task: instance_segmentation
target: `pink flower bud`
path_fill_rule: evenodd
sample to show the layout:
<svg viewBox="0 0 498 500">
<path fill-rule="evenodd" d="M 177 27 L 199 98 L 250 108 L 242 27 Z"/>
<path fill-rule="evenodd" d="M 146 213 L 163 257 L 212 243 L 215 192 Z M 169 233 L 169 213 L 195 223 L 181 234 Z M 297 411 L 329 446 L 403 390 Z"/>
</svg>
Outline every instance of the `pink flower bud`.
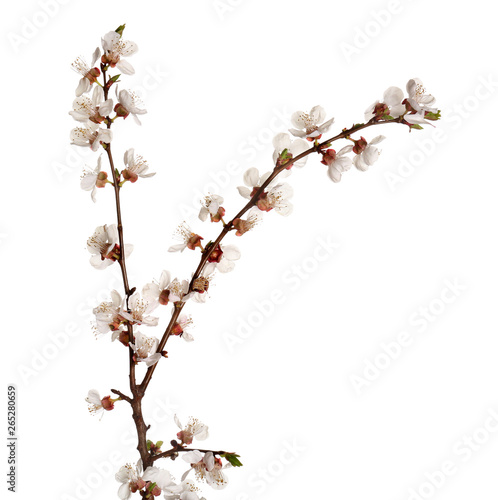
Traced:
<svg viewBox="0 0 498 500">
<path fill-rule="evenodd" d="M 104 410 L 109 411 L 113 409 L 114 409 L 114 402 L 112 401 L 110 396 L 105 396 L 101 401 L 102 406 Z"/>
<path fill-rule="evenodd" d="M 97 175 L 96 187 L 99 188 L 104 188 L 107 182 L 107 180 L 108 174 L 105 172 L 99 172 L 98 177 Z"/>
<path fill-rule="evenodd" d="M 333 149 L 327 149 L 326 151 L 322 152 L 322 158 L 321 163 L 325 165 L 330 166 L 336 159 L 336 151 Z"/>
<path fill-rule="evenodd" d="M 201 247 L 201 240 L 203 240 L 203 238 L 196 234 L 192 233 L 191 237 L 188 239 L 187 243 L 187 247 L 192 250 L 193 250 L 197 247 Z"/>
<path fill-rule="evenodd" d="M 133 183 L 137 181 L 138 179 L 138 174 L 127 169 L 126 169 L 121 172 L 121 173 L 124 179 Z"/>
<path fill-rule="evenodd" d="M 192 443 L 193 439 L 193 435 L 191 432 L 184 430 L 183 430 L 177 433 L 178 440 L 179 438 L 183 444 L 185 444 L 189 445 Z"/>
<path fill-rule="evenodd" d="M 158 298 L 159 303 L 163 305 L 167 305 L 169 303 L 169 299 L 170 291 L 171 290 L 165 289 L 160 292 L 159 299 Z"/>
<path fill-rule="evenodd" d="M 223 251 L 221 249 L 220 245 L 218 244 L 216 248 L 211 252 L 208 258 L 208 262 L 214 262 L 219 263 L 221 260 L 223 255 Z"/>
<path fill-rule="evenodd" d="M 354 144 L 353 151 L 354 153 L 359 154 L 365 149 L 368 144 L 365 138 L 363 136 L 358 140 L 354 140 L 355 146 Z"/>
<path fill-rule="evenodd" d="M 101 74 L 100 70 L 96 67 L 91 69 L 90 70 L 85 76 L 91 83 L 95 83 L 100 75 Z"/>
<path fill-rule="evenodd" d="M 129 115 L 129 111 L 120 103 L 119 102 L 115 105 L 114 110 L 118 117 L 122 117 L 124 120 Z"/>
</svg>

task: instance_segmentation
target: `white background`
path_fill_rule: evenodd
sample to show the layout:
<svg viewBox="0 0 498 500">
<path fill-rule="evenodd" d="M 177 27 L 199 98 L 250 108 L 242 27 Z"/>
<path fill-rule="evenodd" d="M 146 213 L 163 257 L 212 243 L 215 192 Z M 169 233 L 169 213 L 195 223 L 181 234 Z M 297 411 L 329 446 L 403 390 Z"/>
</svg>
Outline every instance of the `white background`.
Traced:
<svg viewBox="0 0 498 500">
<path fill-rule="evenodd" d="M 166 269 L 185 279 L 194 268 L 200 253 L 168 254 L 174 229 L 217 176 L 229 216 L 243 205 L 236 189 L 244 170 L 255 165 L 262 171 L 271 168 L 271 136 L 286 129 L 291 112 L 321 104 L 336 121 L 330 135 L 363 119 L 363 110 L 393 84 L 403 88 L 407 80 L 418 75 L 436 99 L 445 119 L 437 123 L 438 137 L 431 127 L 411 133 L 399 125 L 364 131 L 367 140 L 382 132 L 386 137 L 379 162 L 366 173 L 350 170 L 339 185 L 331 183 L 317 157 L 288 179 L 295 189 L 295 211 L 288 219 L 270 212 L 260 227 L 236 241 L 243 255 L 232 274 L 217 276 L 207 305 L 188 305 L 196 325 L 192 345 L 174 337 L 167 346 L 171 357 L 157 368 L 144 406 L 153 439 L 171 440 L 177 431 L 171 417 L 195 415 L 210 426 L 211 436 L 202 446 L 238 451 L 245 467 L 227 471 L 231 485 L 221 493 L 202 486 L 207 499 L 333 498 L 383 500 L 497 498 L 498 408 L 496 348 L 496 189 L 498 178 L 494 156 L 496 81 L 494 24 L 489 2 L 475 1 L 465 10 L 448 1 L 301 2 L 252 0 L 174 2 L 84 1 L 51 2 L 23 1 L 3 7 L 3 129 L 1 247 L 5 390 L 8 382 L 18 386 L 18 498 L 112 499 L 118 487 L 113 474 L 124 462 L 137 460 L 130 411 L 124 402 L 99 420 L 88 415 L 84 398 L 91 387 L 106 395 L 112 387 L 126 391 L 127 351 L 119 344 L 93 338 L 90 309 L 119 286 L 117 265 L 99 273 L 90 267 L 85 242 L 97 225 L 114 222 L 112 191 L 99 189 L 96 205 L 78 186 L 83 165 L 95 166 L 98 154 L 68 145 L 69 130 L 75 125 L 68 113 L 79 77 L 69 67 L 80 53 L 88 60 L 103 34 L 126 21 L 125 36 L 141 48 L 130 60 L 137 72 L 121 85 L 141 90 L 148 112 L 139 128 L 129 119 L 116 125 L 113 146 L 117 161 L 129 146 L 145 157 L 157 175 L 122 189 L 125 236 L 136 248 L 128 263 L 132 284 L 139 288 Z M 336 243 L 337 249 L 319 264 L 313 257 L 322 240 Z M 191 221 L 207 240 L 220 228 Z M 285 303 L 270 307 L 268 301 L 274 289 L 281 290 Z M 402 348 L 391 345 L 403 331 L 410 344 Z M 163 311 L 159 328 L 153 333 L 160 336 L 170 313 Z M 163 461 L 179 477 L 184 465 Z M 421 308 L 432 308 L 431 320 L 421 321 Z M 447 291 L 447 283 L 459 283 L 458 296 Z M 262 324 L 257 328 L 239 326 L 249 320 Z M 257 308 L 264 302 L 268 310 L 264 318 Z M 393 355 L 388 359 L 382 346 L 390 345 Z M 226 176 L 228 164 L 239 173 Z M 226 338 L 239 342 L 230 348 Z"/>
</svg>

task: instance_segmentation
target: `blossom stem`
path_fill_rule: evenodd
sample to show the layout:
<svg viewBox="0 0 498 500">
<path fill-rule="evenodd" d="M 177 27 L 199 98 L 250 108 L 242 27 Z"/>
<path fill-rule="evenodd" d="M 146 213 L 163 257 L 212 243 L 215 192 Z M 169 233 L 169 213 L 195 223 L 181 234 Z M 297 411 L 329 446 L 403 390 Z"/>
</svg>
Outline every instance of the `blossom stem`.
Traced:
<svg viewBox="0 0 498 500">
<path fill-rule="evenodd" d="M 365 123 L 354 125 L 331 138 L 319 143 L 315 141 L 314 145 L 299 155 L 275 166 L 273 172 L 255 193 L 249 201 L 223 228 L 216 240 L 203 251 L 200 262 L 197 267 L 190 281 L 189 290 L 191 293 L 194 282 L 201 274 L 211 254 L 232 228 L 234 220 L 241 217 L 249 210 L 256 205 L 259 198 L 266 188 L 281 172 L 297 161 L 313 153 L 320 153 L 324 147 L 327 147 L 334 142 L 340 139 L 344 139 L 356 132 L 371 126 L 390 123 L 402 123 L 402 116 L 393 120 L 379 121 L 372 119 Z M 158 345 L 156 352 L 161 353 L 170 336 L 180 314 L 186 302 L 177 303 L 170 321 Z M 139 386 L 139 390 L 143 394 L 147 388 L 158 363 L 149 367 L 142 381 Z"/>
<path fill-rule="evenodd" d="M 137 450 L 139 451 L 145 470 L 151 463 L 151 455 L 147 448 L 147 442 L 146 435 L 148 427 L 146 425 L 143 416 L 141 403 L 143 396 L 143 392 L 138 389 L 136 382 L 134 351 L 129 345 L 129 375 L 130 389 L 133 397 L 129 398 L 118 391 L 112 390 L 131 405 L 133 411 L 132 416 L 137 430 L 138 440 Z M 128 307 L 128 300 L 134 289 L 130 289 L 126 267 L 123 228 L 121 212 L 120 193 L 121 188 L 114 163 L 110 144 L 106 144 L 105 150 L 107 154 L 113 179 L 113 184 L 115 196 L 115 203 L 117 219 L 117 227 L 121 254 L 118 262 L 121 269 L 126 299 L 126 304 Z M 107 101 L 109 90 L 107 83 L 106 66 L 101 66 L 103 76 L 104 86 L 104 96 Z M 129 342 L 134 342 L 133 327 L 128 321 L 127 328 L 129 338 Z M 107 127 L 109 130 L 112 124 L 112 120 L 106 119 Z"/>
</svg>

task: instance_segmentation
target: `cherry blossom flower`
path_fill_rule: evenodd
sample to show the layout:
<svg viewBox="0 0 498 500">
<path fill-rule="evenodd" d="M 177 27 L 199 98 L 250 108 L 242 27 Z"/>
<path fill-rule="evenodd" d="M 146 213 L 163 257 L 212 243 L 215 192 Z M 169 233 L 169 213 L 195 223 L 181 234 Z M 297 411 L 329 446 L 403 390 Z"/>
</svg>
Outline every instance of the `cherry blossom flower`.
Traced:
<svg viewBox="0 0 498 500">
<path fill-rule="evenodd" d="M 291 121 L 295 129 L 289 129 L 289 132 L 296 137 L 307 138 L 309 141 L 318 140 L 324 132 L 326 132 L 334 122 L 334 118 L 324 122 L 326 115 L 324 108 L 320 106 L 314 106 L 309 113 L 298 111 L 291 116 Z"/>
<path fill-rule="evenodd" d="M 144 335 L 141 332 L 137 331 L 134 332 L 135 342 L 134 344 L 130 342 L 129 344 L 135 353 L 135 360 L 138 362 L 144 362 L 147 366 L 151 366 L 158 362 L 162 356 L 161 354 L 156 352 L 159 341 L 157 338 Z"/>
<path fill-rule="evenodd" d="M 379 150 L 374 146 L 379 143 L 385 139 L 381 134 L 370 141 L 361 152 L 354 157 L 353 163 L 357 169 L 361 171 L 365 171 L 372 165 L 377 161 L 380 154 Z"/>
<path fill-rule="evenodd" d="M 98 124 L 102 122 L 111 112 L 113 108 L 113 102 L 111 98 L 104 101 L 104 93 L 102 87 L 96 86 L 92 94 L 92 98 L 85 96 L 77 97 L 73 102 L 73 110 L 68 113 L 77 121 L 85 123 L 90 120 L 92 122 Z"/>
<path fill-rule="evenodd" d="M 191 316 L 184 315 L 180 315 L 177 321 L 172 329 L 172 334 L 177 335 L 181 337 L 188 342 L 192 342 L 195 338 L 185 329 L 193 324 Z"/>
<path fill-rule="evenodd" d="M 104 52 L 102 59 L 103 64 L 109 64 L 112 68 L 117 67 L 122 74 L 131 75 L 135 73 L 134 69 L 130 63 L 122 58 L 130 56 L 138 51 L 138 46 L 134 42 L 123 40 L 120 34 L 114 31 L 110 31 L 102 39 L 102 45 Z"/>
<path fill-rule="evenodd" d="M 92 56 L 91 68 L 82 57 L 78 57 L 72 64 L 72 68 L 78 73 L 83 76 L 82 77 L 75 92 L 76 96 L 78 97 L 85 93 L 89 91 L 93 83 L 97 82 L 97 77 L 100 76 L 100 70 L 96 67 L 94 67 L 97 60 L 100 56 L 101 53 L 99 48 L 97 47 Z"/>
<path fill-rule="evenodd" d="M 127 307 L 126 306 L 126 297 L 123 301 L 121 314 L 123 318 L 127 320 L 132 324 L 136 324 L 150 326 L 157 326 L 159 319 L 148 315 L 155 310 L 158 305 L 157 302 L 149 300 L 146 298 L 141 298 L 139 293 L 136 292 L 131 295 L 127 301 Z M 126 308 L 130 309 L 131 313 L 127 311 Z"/>
<path fill-rule="evenodd" d="M 228 467 L 229 465 L 223 466 L 221 459 L 215 458 L 212 452 L 208 452 L 203 455 L 200 451 L 196 450 L 184 454 L 182 458 L 187 462 L 191 464 L 191 468 L 182 477 L 182 481 L 185 480 L 190 470 L 194 470 L 197 480 L 204 480 L 214 489 L 224 489 L 227 485 L 229 481 L 221 469 Z"/>
<path fill-rule="evenodd" d="M 408 102 L 413 109 L 418 112 L 428 111 L 433 112 L 438 111 L 431 105 L 435 104 L 436 99 L 430 94 L 426 94 L 426 90 L 421 80 L 417 78 L 409 80 L 406 87 L 408 94 Z"/>
<path fill-rule="evenodd" d="M 142 156 L 138 155 L 135 158 L 135 153 L 133 148 L 129 148 L 124 154 L 124 164 L 126 165 L 126 169 L 121 172 L 124 179 L 133 183 L 137 181 L 139 177 L 144 178 L 148 178 L 154 176 L 156 172 L 152 173 L 146 173 L 149 168 L 147 163 Z"/>
<path fill-rule="evenodd" d="M 89 406 L 88 409 L 91 414 L 95 416 L 105 411 L 109 411 L 114 409 L 114 402 L 118 399 L 113 399 L 109 396 L 102 398 L 97 390 L 93 389 L 94 390 L 89 390 L 88 395 L 85 399 Z"/>
<path fill-rule="evenodd" d="M 90 259 L 90 264 L 95 268 L 100 270 L 104 269 L 120 258 L 121 252 L 119 245 L 119 240 L 117 228 L 115 224 L 107 226 L 107 225 L 97 227 L 94 233 L 87 241 L 87 249 L 93 255 Z M 125 257 L 128 257 L 131 253 L 133 249 L 133 245 L 125 244 L 124 249 Z"/>
<path fill-rule="evenodd" d="M 161 274 L 159 282 L 155 282 L 149 283 L 144 286 L 142 290 L 142 294 L 146 299 L 151 300 L 158 301 L 159 304 L 166 305 L 171 301 L 175 302 L 181 299 L 175 296 L 176 300 L 172 300 L 171 292 L 168 288 L 171 281 L 171 276 L 168 271 L 164 270 Z"/>
<path fill-rule="evenodd" d="M 175 245 L 171 246 L 168 250 L 170 252 L 174 252 L 178 251 L 183 252 L 186 247 L 194 251 L 196 247 L 200 247 L 202 251 L 201 241 L 203 238 L 197 234 L 193 233 L 189 226 L 184 222 L 180 224 L 175 232 L 175 239 L 182 241 L 182 243 Z"/>
<path fill-rule="evenodd" d="M 235 266 L 235 261 L 240 260 L 241 254 L 237 247 L 233 245 L 218 245 L 212 252 L 208 258 L 208 262 L 214 263 L 217 270 L 222 273 L 226 273 L 232 271 Z"/>
<path fill-rule="evenodd" d="M 86 126 L 76 127 L 71 131 L 70 138 L 74 145 L 85 147 L 90 147 L 93 151 L 97 151 L 101 142 L 104 143 L 110 143 L 112 140 L 112 131 L 108 129 L 103 129 L 99 127 L 99 125 L 89 121 Z"/>
<path fill-rule="evenodd" d="M 130 464 L 123 465 L 116 474 L 115 479 L 120 483 L 122 483 L 118 490 L 118 497 L 122 500 L 128 500 L 133 493 L 144 488 L 146 483 L 141 477 L 142 471 L 142 462 L 140 458 L 135 467 Z"/>
<path fill-rule="evenodd" d="M 193 481 L 187 479 L 180 484 L 182 485 L 172 485 L 168 487 L 164 488 L 164 498 L 167 500 L 207 500 L 203 497 L 199 499 L 197 492 L 201 491 L 199 489 Z"/>
<path fill-rule="evenodd" d="M 236 230 L 236 236 L 241 236 L 252 229 L 262 221 L 261 212 L 255 206 L 249 211 L 246 219 L 237 218 L 233 220 L 233 226 Z"/>
<path fill-rule="evenodd" d="M 278 181 L 274 180 L 267 186 L 269 190 L 260 194 L 256 204 L 257 208 L 262 211 L 269 211 L 273 209 L 281 215 L 287 216 L 292 212 L 293 206 L 289 200 L 293 195 L 293 191 L 290 185 L 286 183 L 274 184 Z M 243 179 L 247 187 L 241 185 L 237 188 L 240 195 L 247 199 L 251 199 L 272 173 L 268 172 L 260 177 L 258 169 L 254 168 L 250 168 L 245 173 Z"/>
<path fill-rule="evenodd" d="M 115 290 L 111 290 L 111 301 L 103 302 L 93 309 L 93 313 L 95 316 L 96 322 L 94 328 L 96 334 L 105 334 L 110 331 L 117 332 L 121 329 L 122 317 L 120 317 L 122 300 L 120 294 Z M 115 340 L 115 335 L 113 335 L 113 340 Z"/>
<path fill-rule="evenodd" d="M 198 441 L 203 441 L 209 437 L 209 428 L 204 424 L 196 418 L 190 417 L 187 425 L 183 427 L 179 419 L 175 413 L 174 420 L 176 424 L 180 430 L 177 434 L 178 439 L 184 444 L 190 445 L 195 437 Z"/>
<path fill-rule="evenodd" d="M 374 117 L 383 118 L 389 116 L 396 118 L 406 113 L 406 108 L 403 102 L 405 98 L 402 90 L 398 87 L 392 86 L 387 89 L 384 93 L 382 102 L 377 101 L 370 106 L 365 112 L 365 120 L 368 121 Z"/>
<path fill-rule="evenodd" d="M 299 138 L 294 140 L 293 141 L 288 133 L 278 133 L 273 140 L 273 146 L 275 150 L 273 154 L 273 160 L 276 165 L 278 162 L 283 163 L 301 154 L 309 149 L 308 143 L 304 140 Z M 291 164 L 285 168 L 289 169 L 293 166 L 302 167 L 306 164 L 308 157 L 306 156 Z"/>
<path fill-rule="evenodd" d="M 191 299 L 195 302 L 201 303 L 205 303 L 208 296 L 207 292 L 209 288 L 211 282 L 213 278 L 213 274 L 216 269 L 216 265 L 213 263 L 207 263 L 203 269 L 198 277 L 193 281 L 192 286 L 192 290 L 184 295 L 181 300 L 184 302 Z M 189 289 L 189 285 L 187 285 L 187 292 Z"/>
<path fill-rule="evenodd" d="M 245 186 L 240 186 L 237 188 L 241 196 L 247 199 L 251 199 L 252 197 L 261 186 L 268 178 L 271 174 L 271 172 L 267 172 L 261 176 L 259 174 L 259 169 L 252 167 L 247 170 L 244 174 L 243 179 Z"/>
<path fill-rule="evenodd" d="M 116 94 L 118 97 L 118 102 L 115 107 L 114 110 L 118 116 L 125 119 L 131 114 L 135 122 L 139 125 L 141 125 L 141 122 L 137 115 L 142 115 L 148 113 L 143 107 L 143 103 L 136 93 L 125 90 L 121 90 L 118 95 L 117 88 L 116 89 Z"/>
<path fill-rule="evenodd" d="M 263 211 L 269 211 L 273 209 L 279 214 L 283 216 L 287 216 L 291 214 L 293 209 L 293 206 L 289 200 L 293 195 L 293 188 L 287 183 L 281 183 L 273 187 L 258 200 L 256 207 Z"/>
<path fill-rule="evenodd" d="M 340 181 L 343 173 L 351 168 L 352 162 L 351 158 L 344 156 L 348 153 L 354 148 L 351 146 L 346 146 L 336 153 L 335 149 L 328 149 L 322 153 L 322 159 L 321 163 L 328 166 L 328 174 L 331 180 L 336 183 Z"/>
<path fill-rule="evenodd" d="M 209 216 L 212 222 L 219 222 L 225 214 L 225 209 L 221 205 L 224 201 L 223 197 L 216 195 L 207 195 L 201 202 L 202 206 L 198 216 L 201 221 L 206 221 L 208 216 Z"/>
<path fill-rule="evenodd" d="M 97 188 L 103 188 L 107 183 L 107 172 L 101 172 L 102 165 L 101 164 L 101 156 L 99 156 L 96 168 L 92 170 L 88 167 L 84 171 L 82 176 L 80 185 L 83 190 L 87 191 L 91 191 L 91 198 L 93 202 L 96 202 L 96 196 Z"/>
<path fill-rule="evenodd" d="M 145 471 L 142 477 L 144 481 L 147 481 L 152 483 L 156 483 L 158 487 L 162 490 L 169 487 L 176 486 L 172 479 L 171 474 L 167 470 L 152 466 L 149 466 Z"/>
</svg>

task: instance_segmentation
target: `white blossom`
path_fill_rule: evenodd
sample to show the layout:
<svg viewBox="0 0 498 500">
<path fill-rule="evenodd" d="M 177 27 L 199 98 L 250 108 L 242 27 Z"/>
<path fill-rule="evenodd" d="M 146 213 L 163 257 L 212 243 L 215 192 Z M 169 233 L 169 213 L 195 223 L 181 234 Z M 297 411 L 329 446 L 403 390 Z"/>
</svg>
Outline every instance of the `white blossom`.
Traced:
<svg viewBox="0 0 498 500">
<path fill-rule="evenodd" d="M 143 481 L 149 481 L 152 483 L 156 483 L 158 487 L 162 490 L 175 485 L 172 479 L 171 475 L 167 470 L 152 466 L 149 466 L 145 471 L 142 477 Z"/>
<path fill-rule="evenodd" d="M 249 200 L 268 178 L 271 174 L 271 172 L 267 172 L 260 176 L 257 168 L 252 167 L 247 170 L 244 174 L 243 179 L 245 186 L 240 186 L 237 188 L 241 196 Z"/>
<path fill-rule="evenodd" d="M 157 326 L 159 319 L 156 317 L 149 316 L 149 314 L 155 310 L 158 305 L 158 303 L 145 298 L 141 298 L 139 293 L 135 292 L 130 296 L 128 300 L 124 299 L 122 306 L 121 316 L 133 324 L 136 324 L 150 326 Z M 130 308 L 130 313 L 126 310 Z M 126 301 L 128 306 L 126 308 Z"/>
<path fill-rule="evenodd" d="M 136 488 L 137 484 L 141 477 L 142 471 L 142 462 L 143 461 L 139 460 L 134 468 L 131 464 L 127 464 L 121 467 L 117 473 L 116 472 L 115 479 L 120 483 L 122 483 L 118 490 L 118 497 L 122 500 L 128 500 L 132 493 L 132 486 Z"/>
<path fill-rule="evenodd" d="M 115 340 L 116 335 L 119 335 L 119 331 L 121 327 L 122 318 L 120 317 L 122 300 L 120 294 L 115 290 L 111 290 L 111 301 L 102 302 L 92 310 L 96 320 L 94 328 L 96 334 L 105 334 L 110 331 L 114 331 L 112 340 Z"/>
<path fill-rule="evenodd" d="M 91 68 L 82 57 L 78 57 L 72 64 L 72 68 L 78 73 L 83 76 L 82 77 L 75 92 L 76 96 L 78 97 L 90 90 L 91 86 L 96 80 L 96 78 L 100 75 L 100 71 L 98 68 L 94 68 L 96 62 L 100 57 L 101 52 L 99 48 L 97 47 L 92 56 Z"/>
<path fill-rule="evenodd" d="M 419 78 L 415 78 L 409 80 L 406 87 L 408 94 L 408 101 L 412 108 L 418 112 L 422 112 L 426 111 L 433 112 L 437 111 L 436 108 L 432 107 L 435 103 L 436 99 L 430 94 L 426 94 L 426 90 L 422 82 Z"/>
<path fill-rule="evenodd" d="M 379 150 L 374 146 L 379 143 L 385 139 L 381 134 L 370 141 L 362 152 L 354 157 L 353 163 L 356 168 L 361 171 L 365 171 L 372 165 L 377 161 L 380 154 Z"/>
<path fill-rule="evenodd" d="M 399 87 L 392 86 L 387 89 L 384 93 L 382 103 L 388 107 L 388 115 L 394 117 L 392 118 L 397 118 L 402 115 L 406 112 L 406 107 L 402 102 L 405 98 L 403 91 Z M 375 116 L 374 111 L 376 107 L 380 102 L 376 100 L 365 112 L 365 120 L 369 120 Z"/>
<path fill-rule="evenodd" d="M 218 195 L 207 195 L 201 202 L 202 206 L 199 213 L 199 219 L 203 222 L 207 220 L 208 216 L 213 216 L 217 215 L 222 203 L 224 202 L 224 198 Z"/>
<path fill-rule="evenodd" d="M 135 73 L 134 69 L 130 63 L 122 58 L 130 56 L 138 51 L 138 46 L 134 42 L 123 40 L 120 34 L 113 31 L 106 34 L 102 39 L 102 46 L 104 51 L 103 60 L 104 62 L 112 67 L 117 67 L 122 74 L 131 75 Z"/>
<path fill-rule="evenodd" d="M 172 485 L 164 489 L 164 498 L 167 500 L 206 500 L 204 497 L 200 498 L 197 493 L 200 491 L 195 482 L 187 479 L 179 485 Z"/>
<path fill-rule="evenodd" d="M 71 130 L 70 139 L 74 145 L 85 147 L 90 147 L 93 151 L 97 151 L 101 142 L 106 143 L 110 143 L 112 140 L 112 131 L 109 129 L 103 129 L 99 127 L 99 125 L 92 122 L 89 122 L 84 126 L 77 127 Z"/>
<path fill-rule="evenodd" d="M 350 169 L 352 164 L 352 159 L 345 154 L 350 153 L 352 149 L 352 145 L 348 145 L 343 148 L 337 153 L 332 149 L 326 150 L 323 154 L 323 158 L 322 163 L 328 166 L 328 174 L 330 178 L 333 182 L 340 182 L 342 175 L 342 173 Z"/>
<path fill-rule="evenodd" d="M 214 262 L 217 270 L 222 273 L 226 273 L 232 271 L 235 266 L 235 261 L 239 260 L 241 256 L 239 249 L 233 245 L 220 245 L 221 251 L 222 251 L 221 260 L 218 262 Z"/>
<path fill-rule="evenodd" d="M 91 191 L 91 198 L 93 202 L 96 202 L 96 197 L 97 187 L 103 187 L 107 181 L 107 174 L 103 173 L 100 176 L 102 165 L 101 156 L 98 157 L 97 165 L 95 169 L 86 168 L 83 173 L 80 184 L 81 188 L 86 191 Z"/>
<path fill-rule="evenodd" d="M 127 167 L 122 172 L 123 177 L 133 183 L 138 179 L 138 177 L 144 178 L 148 178 L 154 176 L 156 172 L 152 173 L 146 173 L 149 167 L 146 161 L 139 155 L 135 156 L 134 148 L 129 148 L 124 154 L 124 163 Z"/>
<path fill-rule="evenodd" d="M 228 465 L 223 466 L 219 458 L 215 458 L 212 452 L 208 452 L 203 455 L 200 451 L 195 450 L 185 454 L 182 458 L 187 462 L 191 464 L 191 468 L 182 477 L 182 481 L 185 480 L 190 470 L 194 470 L 198 480 L 204 480 L 214 489 L 220 490 L 225 488 L 228 484 L 228 480 L 222 469 L 228 467 Z"/>
<path fill-rule="evenodd" d="M 137 362 L 144 362 L 147 366 L 151 366 L 158 362 L 161 359 L 162 355 L 156 352 L 159 341 L 156 337 L 149 337 L 145 335 L 138 331 L 134 332 L 135 342 L 134 344 L 130 342 L 129 344 L 135 353 Z"/>
<path fill-rule="evenodd" d="M 167 250 L 170 252 L 176 252 L 178 251 L 183 252 L 187 248 L 194 250 L 197 246 L 201 246 L 200 242 L 203 238 L 193 232 L 187 223 L 183 221 L 183 223 L 179 225 L 175 232 L 174 237 L 182 243 L 173 245 Z"/>
<path fill-rule="evenodd" d="M 68 113 L 77 121 L 85 123 L 89 120 L 95 123 L 101 123 L 112 111 L 113 107 L 113 103 L 112 99 L 104 100 L 104 94 L 103 90 L 100 86 L 96 86 L 92 94 L 92 98 L 85 96 L 77 97 L 73 102 L 73 110 Z"/>
<path fill-rule="evenodd" d="M 174 417 L 174 421 L 181 431 L 177 433 L 178 440 L 179 438 L 183 444 L 191 444 L 194 438 L 200 441 L 207 439 L 209 435 L 209 431 L 208 426 L 204 424 L 196 418 L 190 417 L 187 425 L 183 427 L 179 419 L 175 413 Z"/>
<path fill-rule="evenodd" d="M 91 414 L 95 416 L 99 414 L 103 414 L 104 411 L 111 411 L 114 407 L 114 402 L 118 399 L 112 399 L 108 396 L 101 398 L 98 391 L 94 389 L 88 391 L 88 395 L 84 400 L 89 404 L 88 409 Z"/>
<path fill-rule="evenodd" d="M 294 158 L 309 149 L 308 143 L 304 140 L 299 138 L 294 140 L 286 133 L 279 133 L 274 138 L 272 143 L 275 150 L 273 154 L 273 162 L 276 163 L 284 150 Z M 302 167 L 306 164 L 308 157 L 306 156 L 291 164 L 293 166 L 298 167 Z M 287 157 L 282 160 L 285 161 L 291 157 Z"/>
<path fill-rule="evenodd" d="M 143 104 L 138 95 L 132 92 L 125 90 L 121 90 L 118 95 L 119 95 L 119 102 L 127 113 L 132 115 L 135 122 L 139 125 L 141 125 L 141 122 L 137 115 L 142 115 L 148 112 L 142 108 Z"/>
<path fill-rule="evenodd" d="M 314 106 L 309 113 L 298 111 L 291 116 L 291 122 L 295 129 L 289 129 L 289 132 L 296 137 L 307 138 L 313 140 L 318 139 L 323 133 L 327 131 L 334 122 L 334 118 L 324 122 L 326 115 L 324 108 L 320 106 Z"/>
<path fill-rule="evenodd" d="M 87 249 L 93 255 L 90 259 L 90 264 L 95 268 L 101 270 L 112 264 L 120 258 L 121 249 L 119 247 L 119 238 L 117 228 L 115 224 L 107 226 L 107 225 L 97 227 L 94 233 L 87 241 Z M 133 249 L 133 245 L 125 244 L 124 252 L 126 258 L 130 255 Z"/>
</svg>

